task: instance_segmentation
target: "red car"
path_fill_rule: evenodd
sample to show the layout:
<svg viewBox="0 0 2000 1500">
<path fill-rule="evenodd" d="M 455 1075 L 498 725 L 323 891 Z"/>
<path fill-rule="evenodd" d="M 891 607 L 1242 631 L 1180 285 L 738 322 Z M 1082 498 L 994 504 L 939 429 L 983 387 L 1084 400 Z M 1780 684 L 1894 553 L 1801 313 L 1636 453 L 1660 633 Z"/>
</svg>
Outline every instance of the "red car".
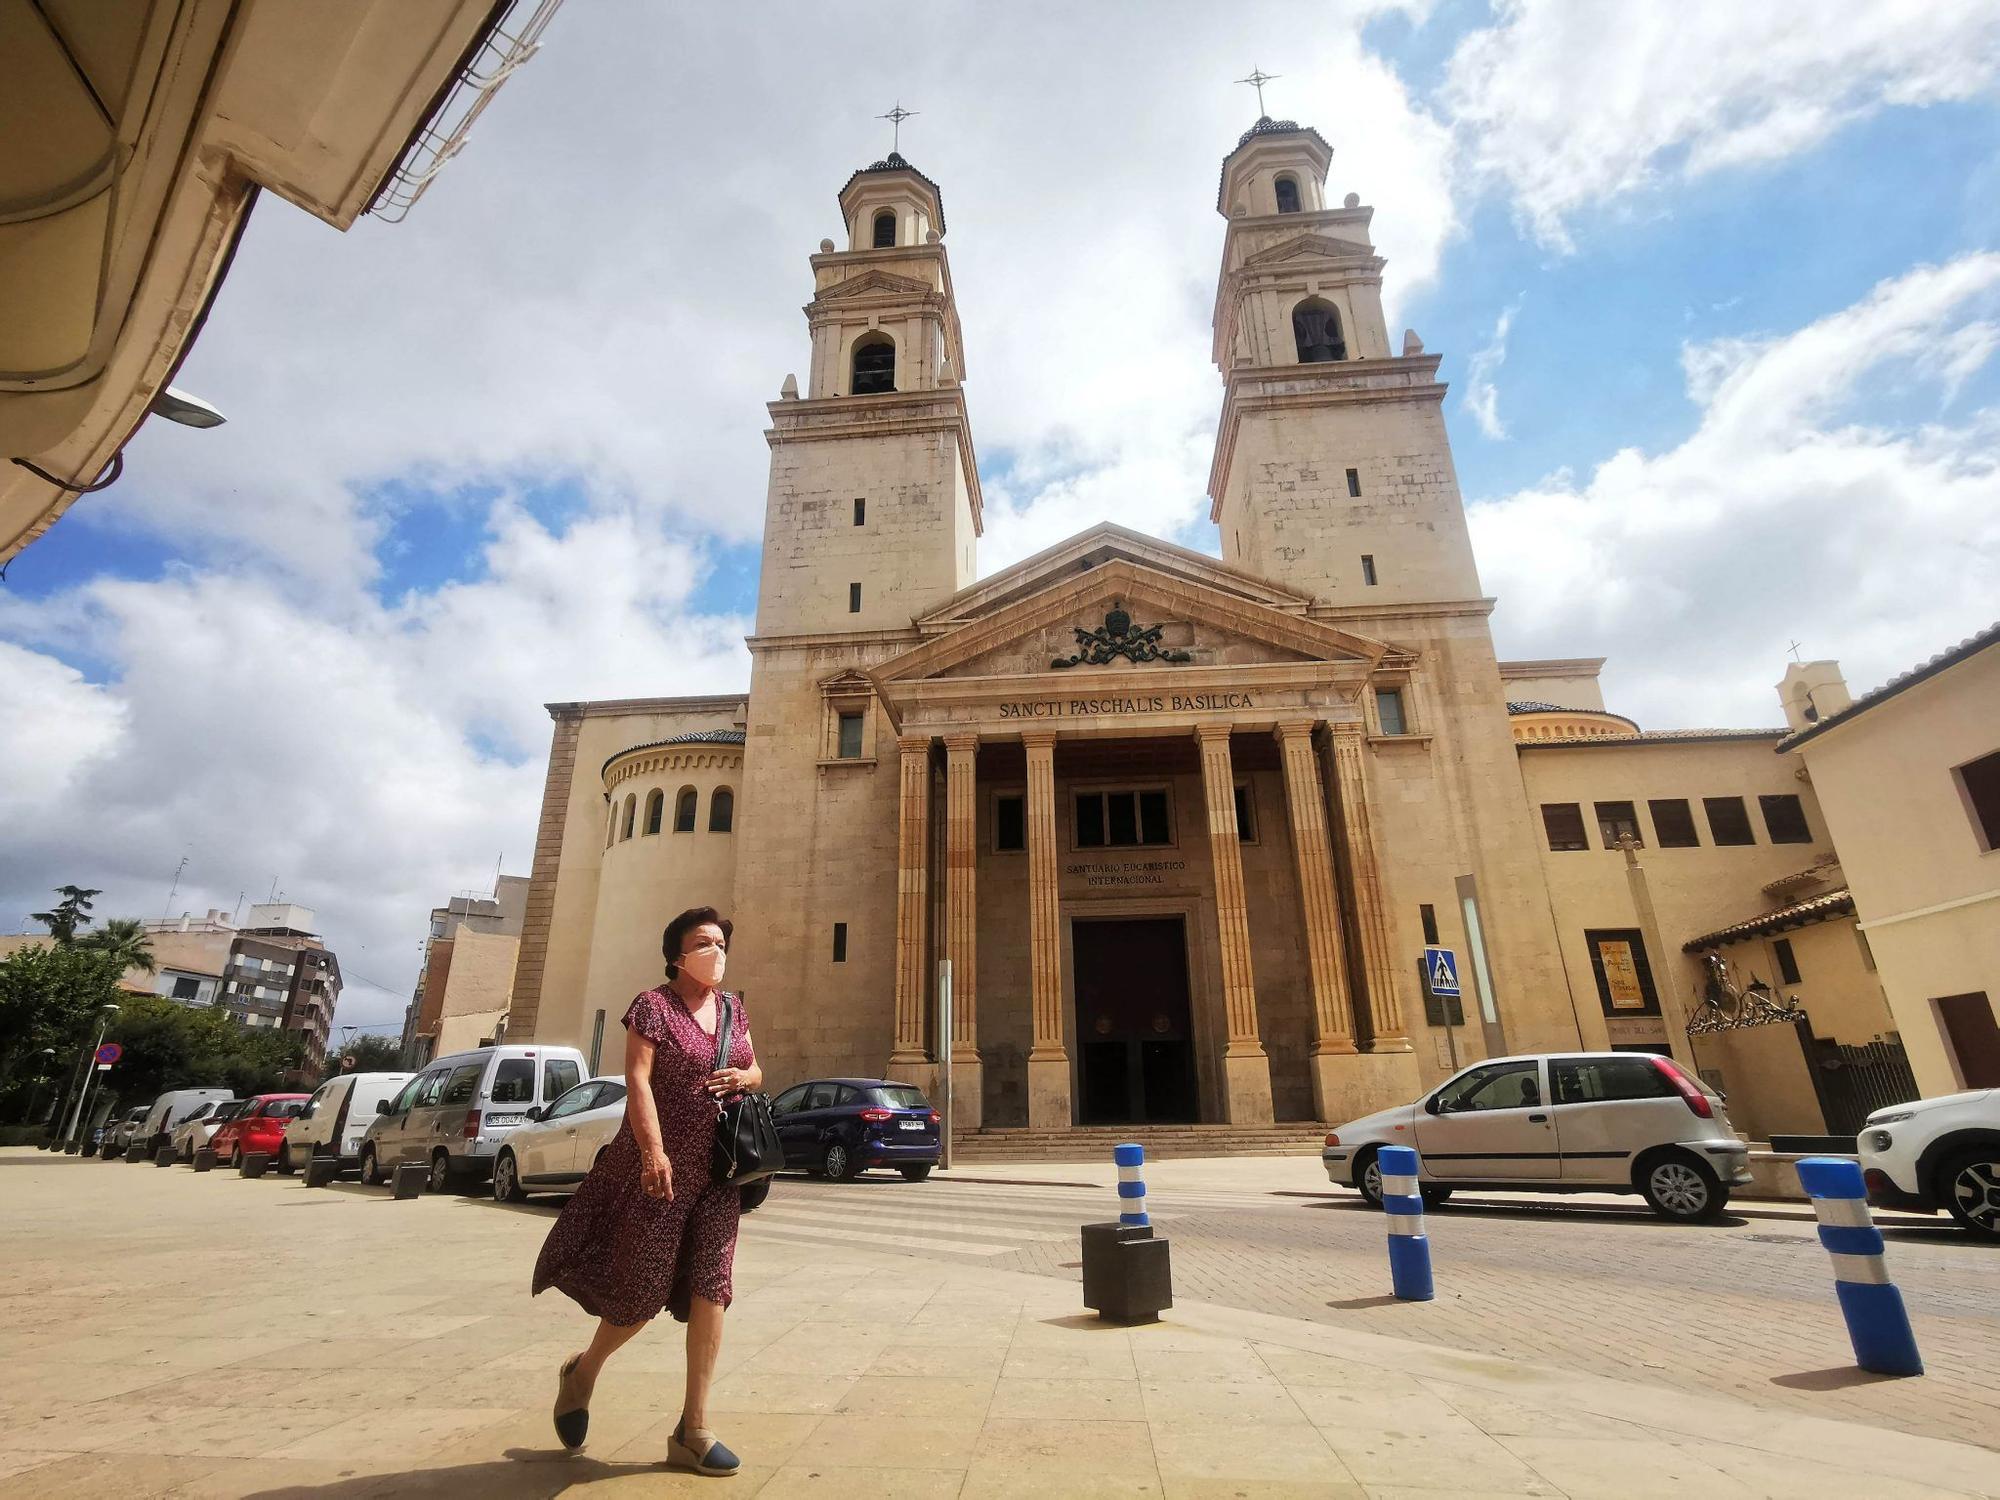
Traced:
<svg viewBox="0 0 2000 1500">
<path fill-rule="evenodd" d="M 303 1112 L 311 1096 L 304 1093 L 276 1093 L 253 1096 L 238 1114 L 223 1124 L 209 1143 L 219 1161 L 238 1166 L 244 1154 L 263 1153 L 275 1160 L 288 1122 Z"/>
</svg>

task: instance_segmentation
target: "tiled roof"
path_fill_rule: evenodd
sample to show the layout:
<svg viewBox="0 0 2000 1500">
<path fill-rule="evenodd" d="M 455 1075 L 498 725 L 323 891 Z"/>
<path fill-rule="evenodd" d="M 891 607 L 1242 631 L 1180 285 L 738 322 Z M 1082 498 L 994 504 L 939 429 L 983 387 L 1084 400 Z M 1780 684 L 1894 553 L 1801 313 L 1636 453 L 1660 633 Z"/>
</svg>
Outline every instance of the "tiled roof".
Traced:
<svg viewBox="0 0 2000 1500">
<path fill-rule="evenodd" d="M 681 745 L 709 744 L 720 745 L 741 745 L 745 743 L 745 731 L 731 728 L 688 732 L 656 741 L 626 747 L 608 757 L 600 768 L 600 777 L 613 761 L 639 751 Z"/>
<path fill-rule="evenodd" d="M 1641 731 L 1631 734 L 1520 741 L 1516 749 L 1591 746 L 1612 747 L 1651 743 L 1696 743 L 1700 742 L 1766 739 L 1777 740 L 1787 732 L 1781 729 L 1693 728 L 1685 729 Z"/>
<path fill-rule="evenodd" d="M 1561 706 L 1537 700 L 1511 700 L 1506 703 L 1507 712 L 1511 715 L 1520 714 L 1566 711 Z"/>
<path fill-rule="evenodd" d="M 1302 127 L 1292 120 L 1275 120 L 1263 115 L 1239 139 L 1238 144 L 1224 160 L 1218 180 L 1217 212 L 1226 212 L 1222 199 L 1223 185 L 1228 161 L 1255 138 L 1265 135 L 1300 134 L 1311 136 L 1330 154 L 1332 149 L 1313 127 Z"/>
<path fill-rule="evenodd" d="M 1692 953 L 1778 931 L 1812 924 L 1852 914 L 1855 908 L 1851 890 L 1843 886 L 1697 937 L 1683 945 L 1683 953 Z"/>
<path fill-rule="evenodd" d="M 912 165 L 897 152 L 893 150 L 888 156 L 854 172 L 838 196 L 844 196 L 858 178 L 866 174 L 893 172 L 908 172 L 930 187 L 938 203 L 938 215 L 937 232 L 941 237 L 946 231 L 941 189 L 937 183 Z"/>
<path fill-rule="evenodd" d="M 2000 621 L 1858 698 L 1845 708 L 1800 731 L 1788 735 L 1774 748 L 1780 752 L 1791 750 L 1831 728 L 1848 721 L 1871 708 L 1995 644 L 2000 644 Z"/>
</svg>

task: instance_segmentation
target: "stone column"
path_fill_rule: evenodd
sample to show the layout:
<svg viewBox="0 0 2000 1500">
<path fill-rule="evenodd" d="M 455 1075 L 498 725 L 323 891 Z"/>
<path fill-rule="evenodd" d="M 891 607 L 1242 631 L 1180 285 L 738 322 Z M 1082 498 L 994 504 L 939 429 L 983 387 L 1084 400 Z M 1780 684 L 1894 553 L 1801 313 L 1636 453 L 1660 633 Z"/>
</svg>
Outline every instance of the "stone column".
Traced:
<svg viewBox="0 0 2000 1500">
<path fill-rule="evenodd" d="M 1061 936 L 1053 763 L 1054 731 L 1031 731 L 1023 734 L 1027 767 L 1026 817 L 1029 870 L 1032 1043 L 1028 1061 L 1029 1124 L 1032 1129 L 1067 1129 L 1072 1123 L 1070 1067 L 1064 1044 L 1060 948 Z"/>
<path fill-rule="evenodd" d="M 1311 1064 L 1315 1118 L 1331 1121 L 1339 1113 L 1342 1060 L 1356 1054 L 1352 1008 L 1337 888 L 1323 792 L 1312 738 L 1315 726 L 1309 719 L 1280 724 L 1274 732 L 1280 746 L 1289 819 L 1314 1002 L 1315 1038 Z"/>
<path fill-rule="evenodd" d="M 1274 1118 L 1268 1061 L 1260 1043 L 1236 810 L 1228 725 L 1217 724 L 1197 727 L 1213 870 L 1223 981 L 1227 1040 L 1223 1059 L 1225 1110 L 1230 1124 L 1269 1123 Z"/>
<path fill-rule="evenodd" d="M 1412 1050 L 1397 993 L 1395 961 L 1392 951 L 1377 841 L 1372 822 L 1366 776 L 1362 725 L 1344 722 L 1330 725 L 1330 739 L 1352 905 L 1355 913 L 1370 1022 L 1370 1052 L 1408 1053 Z"/>
<path fill-rule="evenodd" d="M 978 743 L 977 734 L 955 734 L 944 737 L 947 756 L 945 879 L 946 889 L 945 952 L 952 969 L 952 1024 L 951 1057 L 954 1127 L 976 1131 L 982 1120 L 983 1076 L 977 1040 L 976 1005 L 976 870 L 978 807 L 975 772 Z"/>
<path fill-rule="evenodd" d="M 899 736 L 900 796 L 896 930 L 895 1037 L 888 1072 L 901 1081 L 928 1083 L 927 1054 L 924 1027 L 927 969 L 926 914 L 928 895 L 930 744 L 929 736 Z"/>
</svg>

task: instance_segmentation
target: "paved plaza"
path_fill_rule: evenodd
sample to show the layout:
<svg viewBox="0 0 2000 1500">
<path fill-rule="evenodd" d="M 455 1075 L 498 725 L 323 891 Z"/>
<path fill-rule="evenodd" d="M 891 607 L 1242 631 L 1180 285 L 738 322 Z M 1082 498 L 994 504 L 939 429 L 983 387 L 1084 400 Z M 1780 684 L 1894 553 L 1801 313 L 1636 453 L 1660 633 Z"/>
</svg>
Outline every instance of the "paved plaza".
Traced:
<svg viewBox="0 0 2000 1500">
<path fill-rule="evenodd" d="M 1829 1356 L 1815 1374 L 1768 1355 L 1764 1399 L 1693 1393 L 1675 1371 L 1621 1353 L 1726 1341 L 1697 1294 L 1679 1291 L 1681 1315 L 1606 1333 L 1620 1376 L 1583 1359 L 1510 1357 L 1487 1348 L 1503 1335 L 1447 1279 L 1525 1275 L 1499 1251 L 1558 1262 L 1566 1236 L 1520 1213 L 1438 1215 L 1440 1301 L 1421 1308 L 1384 1304 L 1358 1258 L 1380 1228 L 1281 1185 L 1300 1164 L 1165 1163 L 1155 1171 L 1156 1208 L 1175 1245 L 1178 1304 L 1161 1325 L 1115 1330 L 1085 1315 L 1073 1282 L 1074 1224 L 1103 1216 L 1105 1171 L 1090 1167 L 992 1169 L 926 1184 L 781 1182 L 765 1210 L 747 1219 L 712 1411 L 712 1425 L 746 1460 L 739 1477 L 709 1481 L 660 1469 L 679 1396 L 680 1330 L 663 1324 L 627 1347 L 598 1385 L 587 1452 L 561 1455 L 547 1420 L 557 1362 L 581 1344 L 587 1320 L 563 1298 L 526 1296 L 529 1269 L 555 1208 L 448 1195 L 398 1203 L 379 1190 L 71 1159 L 0 1151 L 7 1279 L 0 1303 L 0 1493 L 40 1496 L 634 1496 L 688 1492 L 871 1496 L 1096 1495 L 1560 1496 L 1899 1497 L 1992 1494 L 2000 1485 L 1993 1421 L 1946 1438 L 1910 1431 L 1897 1403 L 1982 1398 L 1952 1371 L 1911 1382 L 1858 1382 Z M 1317 1216 L 1326 1250 L 1321 1316 L 1305 1316 L 1299 1287 L 1258 1288 L 1269 1223 Z M 1938 1270 L 1895 1244 L 1927 1340 L 1934 1292 L 1994 1267 L 1983 1248 L 1937 1244 Z M 1569 1272 L 1592 1306 L 1622 1271 L 1601 1263 Z M 1777 1298 L 1801 1328 L 1831 1317 L 1831 1299 Z M 1233 1218 L 1249 1248 L 1232 1274 L 1211 1242 Z M 1741 1284 L 1783 1241 L 1719 1257 Z M 1633 1234 L 1623 1279 L 1648 1284 L 1646 1240 Z M 1909 1393 L 1875 1412 L 1853 1402 L 1884 1392 Z M 1209 1296 L 1235 1277 L 1239 1307 Z M 1731 1379 L 1757 1363 L 1739 1350 Z M 1046 1255 L 1049 1275 L 1019 1268 Z"/>
</svg>

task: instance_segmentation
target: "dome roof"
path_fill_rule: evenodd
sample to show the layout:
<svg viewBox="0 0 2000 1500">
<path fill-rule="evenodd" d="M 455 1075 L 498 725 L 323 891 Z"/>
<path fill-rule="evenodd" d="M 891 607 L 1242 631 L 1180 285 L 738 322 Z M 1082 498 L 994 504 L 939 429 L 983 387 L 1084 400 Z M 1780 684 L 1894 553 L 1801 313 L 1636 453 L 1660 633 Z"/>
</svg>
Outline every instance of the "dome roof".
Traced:
<svg viewBox="0 0 2000 1500">
<path fill-rule="evenodd" d="M 1226 180 L 1229 162 L 1252 141 L 1265 136 L 1301 135 L 1310 138 L 1330 160 L 1332 148 L 1314 127 L 1300 125 L 1294 120 L 1275 120 L 1268 116 L 1260 116 L 1255 123 L 1239 137 L 1237 145 L 1224 159 L 1218 183 L 1217 212 L 1226 212 L 1223 200 L 1223 185 Z"/>
<path fill-rule="evenodd" d="M 906 172 L 916 177 L 930 188 L 938 204 L 937 232 L 941 236 L 946 232 L 941 189 L 937 183 L 912 165 L 895 150 L 885 157 L 855 171 L 843 187 L 839 196 L 844 199 L 847 193 L 862 176 L 877 173 Z"/>
<path fill-rule="evenodd" d="M 1558 712 L 1564 711 L 1559 705 L 1537 700 L 1509 700 L 1506 705 L 1507 710 L 1510 715 L 1531 713 Z"/>
</svg>

